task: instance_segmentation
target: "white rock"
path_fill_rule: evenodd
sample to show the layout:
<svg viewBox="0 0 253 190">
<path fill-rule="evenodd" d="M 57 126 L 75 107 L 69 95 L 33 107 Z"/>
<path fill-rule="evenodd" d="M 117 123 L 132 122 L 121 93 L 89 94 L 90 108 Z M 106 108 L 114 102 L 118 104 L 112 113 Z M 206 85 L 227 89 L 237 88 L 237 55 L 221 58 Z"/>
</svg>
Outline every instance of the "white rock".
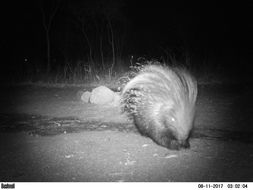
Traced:
<svg viewBox="0 0 253 190">
<path fill-rule="evenodd" d="M 92 90 L 90 98 L 90 102 L 96 104 L 107 104 L 113 102 L 115 94 L 113 91 L 108 88 L 104 86 L 99 86 L 101 87 L 98 87 Z"/>
<path fill-rule="evenodd" d="M 113 101 L 109 104 L 114 107 L 118 107 L 120 105 L 120 101 L 121 99 L 120 94 L 115 92 L 114 95 Z"/>
</svg>

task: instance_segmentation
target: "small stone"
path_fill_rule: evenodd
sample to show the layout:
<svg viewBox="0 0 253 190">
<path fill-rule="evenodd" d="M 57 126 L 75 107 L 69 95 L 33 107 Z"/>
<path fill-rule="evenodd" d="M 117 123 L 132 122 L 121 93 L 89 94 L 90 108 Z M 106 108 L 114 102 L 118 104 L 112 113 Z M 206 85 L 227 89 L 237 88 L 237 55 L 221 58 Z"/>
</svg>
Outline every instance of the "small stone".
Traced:
<svg viewBox="0 0 253 190">
<path fill-rule="evenodd" d="M 81 95 L 81 100 L 86 103 L 88 103 L 90 99 L 91 93 L 92 92 L 87 91 L 85 92 Z"/>
</svg>

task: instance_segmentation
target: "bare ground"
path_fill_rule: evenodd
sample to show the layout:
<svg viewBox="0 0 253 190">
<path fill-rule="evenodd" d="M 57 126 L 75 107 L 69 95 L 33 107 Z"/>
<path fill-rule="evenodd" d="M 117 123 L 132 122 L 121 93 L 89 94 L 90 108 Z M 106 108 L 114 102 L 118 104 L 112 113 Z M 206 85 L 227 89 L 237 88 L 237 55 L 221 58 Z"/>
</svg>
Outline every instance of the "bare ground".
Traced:
<svg viewBox="0 0 253 190">
<path fill-rule="evenodd" d="M 50 88 L 30 86 L 14 86 L 1 88 L 0 113 L 0 181 L 125 181 L 174 181 L 178 182 L 217 181 L 253 181 L 253 129 L 252 124 L 253 102 L 252 97 L 253 93 L 252 85 L 205 85 L 199 86 L 199 91 L 195 129 L 190 140 L 191 148 L 186 150 L 174 151 L 156 145 L 153 141 L 138 134 L 135 128 L 120 111 L 118 107 L 100 106 L 82 103 L 76 96 L 79 88 Z"/>
</svg>

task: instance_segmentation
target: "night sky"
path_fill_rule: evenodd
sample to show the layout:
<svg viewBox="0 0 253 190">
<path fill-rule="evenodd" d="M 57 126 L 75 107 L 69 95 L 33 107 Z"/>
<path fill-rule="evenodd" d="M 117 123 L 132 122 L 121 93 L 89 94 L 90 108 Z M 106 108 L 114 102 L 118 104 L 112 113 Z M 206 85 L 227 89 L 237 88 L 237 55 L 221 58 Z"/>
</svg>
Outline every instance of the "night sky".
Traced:
<svg viewBox="0 0 253 190">
<path fill-rule="evenodd" d="M 239 66 L 242 71 L 250 67 L 253 48 L 253 22 L 252 17 L 253 11 L 253 3 L 250 1 L 242 1 L 238 2 L 230 1 L 185 1 L 181 0 L 173 1 L 131 1 L 123 0 L 117 16 L 120 19 L 115 22 L 115 26 L 125 31 L 117 34 L 125 37 L 123 42 L 121 56 L 126 58 L 132 55 L 138 56 L 161 57 L 166 50 L 173 50 L 183 48 L 188 50 L 192 56 L 194 61 L 199 65 L 208 53 L 209 61 L 224 65 L 229 68 L 232 65 L 237 68 Z M 80 33 L 73 21 L 75 13 L 70 7 L 83 1 L 71 1 L 63 0 L 61 1 L 10 1 L 1 4 L 1 28 L 2 32 L 1 45 L 1 50 L 6 64 L 18 64 L 26 58 L 42 62 L 46 60 L 46 53 L 45 30 L 42 23 L 42 15 L 40 9 L 41 2 L 44 6 L 44 10 L 48 11 L 54 4 L 47 2 L 60 3 L 59 8 L 53 20 L 50 34 L 52 50 L 51 54 L 53 59 L 61 62 L 68 53 L 68 59 L 75 60 L 83 58 L 86 50 L 81 40 Z M 92 35 L 92 31 L 86 32 Z M 65 48 L 67 52 L 61 50 Z"/>
</svg>

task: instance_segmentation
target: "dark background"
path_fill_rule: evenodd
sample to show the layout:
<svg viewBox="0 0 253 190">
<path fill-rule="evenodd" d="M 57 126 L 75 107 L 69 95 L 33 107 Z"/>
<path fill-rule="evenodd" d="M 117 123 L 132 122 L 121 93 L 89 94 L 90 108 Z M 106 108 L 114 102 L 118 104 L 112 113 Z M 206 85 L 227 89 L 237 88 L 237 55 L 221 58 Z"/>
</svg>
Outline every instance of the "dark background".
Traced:
<svg viewBox="0 0 253 190">
<path fill-rule="evenodd" d="M 1 1 L 1 37 L 0 46 L 2 54 L 1 69 L 1 78 L 8 80 L 11 74 L 13 78 L 33 78 L 32 73 L 52 73 L 63 72 L 60 68 L 72 67 L 77 68 L 77 63 L 88 65 L 96 72 L 109 69 L 113 60 L 111 30 L 113 30 L 113 40 L 115 48 L 115 64 L 112 71 L 117 72 L 122 68 L 128 67 L 131 61 L 131 55 L 135 58 L 144 56 L 148 59 L 153 58 L 164 61 L 170 62 L 172 56 L 198 73 L 210 73 L 225 76 L 232 81 L 244 81 L 248 82 L 252 80 L 251 73 L 253 42 L 253 1 L 185 1 L 181 0 L 173 1 L 162 1 L 156 0 L 150 1 L 104 0 L 77 0 L 73 1 L 63 0 L 59 1 L 55 0 L 41 1 Z M 50 69 L 47 68 L 48 60 L 46 31 L 43 25 L 43 13 L 47 24 L 55 9 L 56 11 L 49 30 L 50 44 Z"/>
</svg>

